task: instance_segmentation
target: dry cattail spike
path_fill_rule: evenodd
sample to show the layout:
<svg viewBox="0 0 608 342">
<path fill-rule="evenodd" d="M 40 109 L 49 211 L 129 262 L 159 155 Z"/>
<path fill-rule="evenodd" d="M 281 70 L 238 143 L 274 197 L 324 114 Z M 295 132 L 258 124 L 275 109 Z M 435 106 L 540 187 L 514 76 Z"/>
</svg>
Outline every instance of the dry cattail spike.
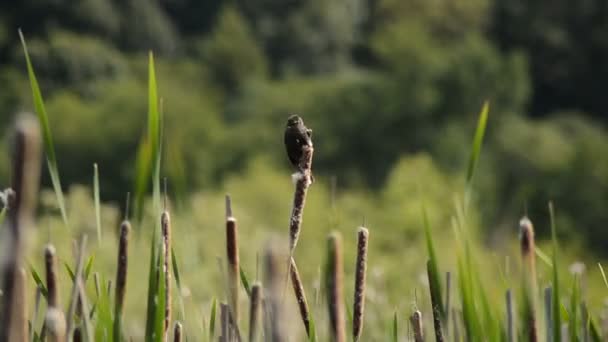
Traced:
<svg viewBox="0 0 608 342">
<path fill-rule="evenodd" d="M 346 342 L 345 323 L 343 304 L 343 274 L 342 251 L 342 241 L 341 236 L 337 233 L 332 233 L 328 239 L 328 252 L 326 270 L 326 291 L 329 315 L 331 341 L 338 342 Z"/>
<path fill-rule="evenodd" d="M 267 320 L 269 331 L 265 338 L 272 342 L 280 342 L 287 341 L 287 335 L 285 331 L 285 318 L 283 314 L 283 302 L 280 297 L 280 285 L 283 274 L 285 270 L 284 268 L 285 264 L 280 261 L 285 254 L 280 253 L 280 244 L 274 239 L 268 243 L 265 252 L 264 260 L 265 268 L 265 275 L 264 290 L 268 316 Z"/>
<path fill-rule="evenodd" d="M 523 312 L 523 330 L 525 335 L 529 341 L 537 341 L 536 312 L 536 298 L 535 294 L 536 290 L 535 253 L 535 244 L 533 224 L 527 217 L 523 217 L 519 222 L 520 234 L 520 244 L 522 256 L 523 270 L 522 274 L 523 280 L 524 303 L 522 308 Z"/>
<path fill-rule="evenodd" d="M 440 299 L 435 297 L 434 293 L 438 293 L 440 292 L 435 290 L 438 288 L 439 284 L 438 284 L 432 280 L 434 279 L 431 275 L 431 261 L 427 259 L 427 272 L 429 284 L 429 292 L 430 290 L 432 308 L 435 337 L 437 342 L 441 342 L 444 340 L 443 337 L 442 325 L 440 312 L 441 308 L 439 303 Z"/>
<path fill-rule="evenodd" d="M 291 280 L 295 295 L 306 332 L 307 335 L 310 339 L 310 312 L 306 298 L 304 289 L 298 270 L 295 260 L 291 257 L 290 274 Z"/>
<path fill-rule="evenodd" d="M 131 229 L 130 221 L 124 220 L 120 226 L 119 245 L 117 265 L 117 269 L 115 291 L 115 314 L 114 319 L 118 320 L 114 330 L 114 339 L 119 341 L 121 332 L 120 329 L 125 296 L 128 266 L 128 254 L 129 236 Z"/>
<path fill-rule="evenodd" d="M 62 311 L 58 308 L 50 307 L 47 311 L 44 325 L 46 329 L 50 342 L 61 342 L 65 341 L 66 327 L 66 323 L 64 315 Z"/>
<path fill-rule="evenodd" d="M 417 342 L 422 342 L 424 341 L 424 337 L 422 325 L 422 315 L 420 311 L 416 309 L 410 317 L 410 323 L 411 323 L 414 336 L 414 341 Z"/>
<path fill-rule="evenodd" d="M 82 331 L 80 327 L 77 327 L 74 329 L 72 342 L 82 342 Z"/>
<path fill-rule="evenodd" d="M 369 233 L 368 229 L 364 227 L 360 227 L 357 232 L 358 241 L 357 248 L 357 254 L 355 276 L 354 301 L 353 314 L 353 338 L 355 342 L 360 340 L 363 327 L 365 302 L 366 273 L 367 267 L 367 259 L 368 241 Z"/>
<path fill-rule="evenodd" d="M 176 342 L 181 342 L 182 340 L 182 323 L 180 322 L 176 322 L 174 328 L 174 337 L 173 341 Z"/>
<path fill-rule="evenodd" d="M 250 306 L 249 337 L 249 342 L 254 342 L 258 340 L 260 319 L 261 310 L 262 302 L 262 289 L 261 284 L 256 282 L 252 285 L 251 289 Z"/>
<path fill-rule="evenodd" d="M 25 245 L 25 239 L 31 223 L 36 201 L 36 195 L 39 183 L 40 155 L 40 143 L 39 126 L 37 120 L 30 115 L 22 115 L 16 120 L 12 159 L 13 170 L 12 177 L 12 187 L 14 193 L 8 196 L 8 216 L 7 225 L 9 229 L 4 230 L 3 235 L 0 239 L 4 245 L 2 249 L 4 257 L 1 264 L 0 282 L 3 292 L 0 309 L 0 340 L 23 341 L 27 339 L 27 330 L 23 326 L 27 321 L 23 322 L 22 312 L 25 307 L 25 288 L 24 290 L 25 280 L 21 272 Z"/>
<path fill-rule="evenodd" d="M 308 188 L 312 183 L 312 178 L 311 171 L 313 152 L 314 150 L 312 146 L 303 146 L 302 149 L 303 154 L 299 164 L 299 170 L 295 175 L 295 188 L 293 206 L 290 219 L 289 228 L 289 238 L 290 256 L 293 256 L 293 253 L 297 244 L 301 227 L 303 212 Z"/>
<path fill-rule="evenodd" d="M 170 262 L 171 254 L 171 222 L 168 210 L 164 210 L 161 216 L 162 244 L 163 260 L 163 268 L 165 283 L 165 318 L 164 331 L 165 341 L 167 341 L 170 328 L 171 316 L 171 273 L 170 269 L 171 261 Z"/>
<path fill-rule="evenodd" d="M 239 319 L 239 262 L 238 239 L 238 233 L 237 222 L 235 218 L 229 215 L 226 219 L 226 243 L 227 265 L 229 296 L 229 302 L 232 316 L 236 324 Z M 228 214 L 233 210 L 231 210 L 228 205 L 226 210 Z M 230 203 L 229 196 L 227 196 L 227 204 Z"/>
<path fill-rule="evenodd" d="M 45 261 L 47 290 L 48 294 L 47 297 L 48 307 L 60 308 L 60 304 L 58 284 L 57 277 L 57 272 L 56 251 L 53 245 L 49 244 L 45 247 Z"/>
</svg>

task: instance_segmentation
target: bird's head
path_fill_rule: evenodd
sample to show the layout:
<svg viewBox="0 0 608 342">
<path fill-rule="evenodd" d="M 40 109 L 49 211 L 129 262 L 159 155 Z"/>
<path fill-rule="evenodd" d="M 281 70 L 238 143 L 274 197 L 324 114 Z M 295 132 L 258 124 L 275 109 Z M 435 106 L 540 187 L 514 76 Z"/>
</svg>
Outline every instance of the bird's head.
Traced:
<svg viewBox="0 0 608 342">
<path fill-rule="evenodd" d="M 287 126 L 290 127 L 296 127 L 302 124 L 303 124 L 303 122 L 301 118 L 297 115 L 292 115 L 288 118 L 287 122 Z"/>
</svg>

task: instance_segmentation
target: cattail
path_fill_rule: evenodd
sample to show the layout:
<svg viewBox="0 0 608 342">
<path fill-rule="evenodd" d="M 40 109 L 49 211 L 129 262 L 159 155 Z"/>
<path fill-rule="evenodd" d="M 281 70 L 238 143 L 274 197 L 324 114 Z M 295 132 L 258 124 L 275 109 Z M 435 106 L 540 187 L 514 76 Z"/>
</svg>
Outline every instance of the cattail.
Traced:
<svg viewBox="0 0 608 342">
<path fill-rule="evenodd" d="M 44 326 L 45 326 L 50 342 L 61 342 L 65 341 L 66 327 L 66 321 L 63 313 L 60 309 L 53 307 L 49 307 L 46 314 Z"/>
<path fill-rule="evenodd" d="M 544 301 L 546 329 L 546 338 L 547 342 L 553 341 L 553 335 L 552 337 L 553 330 L 552 307 L 552 287 L 546 287 L 544 290 Z"/>
<path fill-rule="evenodd" d="M 368 229 L 364 227 L 360 227 L 357 233 L 358 239 L 355 278 L 354 298 L 353 317 L 353 337 L 354 341 L 358 341 L 360 339 L 363 327 L 365 302 L 366 273 L 367 267 L 367 260 L 368 240 L 369 234 Z"/>
<path fill-rule="evenodd" d="M 182 323 L 180 322 L 176 322 L 174 328 L 174 337 L 173 341 L 176 342 L 181 342 L 182 340 Z"/>
<path fill-rule="evenodd" d="M 221 332 L 220 341 L 229 342 L 231 342 L 230 337 L 230 333 L 229 310 L 229 306 L 225 303 L 220 303 L 220 314 Z"/>
<path fill-rule="evenodd" d="M 424 340 L 423 330 L 422 325 L 422 316 L 420 311 L 416 310 L 410 317 L 410 321 L 414 335 L 414 341 L 417 342 L 423 342 Z"/>
<path fill-rule="evenodd" d="M 82 342 L 82 331 L 80 327 L 77 327 L 74 329 L 72 342 Z"/>
<path fill-rule="evenodd" d="M 338 342 L 346 342 L 345 323 L 343 304 L 343 275 L 342 252 L 342 241 L 341 236 L 337 233 L 332 233 L 328 239 L 328 252 L 326 270 L 326 291 L 329 315 L 331 341 Z"/>
<path fill-rule="evenodd" d="M 27 341 L 27 320 L 23 316 L 25 308 L 25 279 L 22 269 L 26 235 L 31 225 L 39 182 L 40 158 L 40 145 L 39 126 L 37 120 L 28 115 L 19 117 L 16 123 L 12 157 L 13 170 L 11 186 L 15 194 L 8 199 L 8 228 L 0 239 L 4 244 L 3 248 L 4 260 L 0 263 L 1 271 L 0 278 L 3 292 L 0 309 L 0 341 Z"/>
<path fill-rule="evenodd" d="M 260 283 L 254 283 L 251 288 L 250 306 L 249 337 L 249 342 L 253 342 L 257 341 L 259 333 L 259 325 L 262 301 L 262 288 Z"/>
<path fill-rule="evenodd" d="M 287 335 L 285 331 L 285 318 L 283 312 L 283 307 L 280 292 L 280 285 L 284 269 L 281 265 L 285 265 L 279 260 L 284 260 L 280 252 L 279 245 L 273 238 L 268 244 L 265 251 L 264 263 L 265 265 L 265 274 L 264 291 L 268 317 L 267 321 L 269 325 L 268 332 L 264 339 L 274 342 L 280 342 L 287 341 Z"/>
<path fill-rule="evenodd" d="M 290 256 L 292 256 L 298 241 L 302 221 L 302 217 L 308 188 L 312 183 L 312 177 L 311 173 L 312 159 L 314 150 L 312 146 L 302 146 L 302 156 L 299 165 L 299 170 L 296 176 L 296 180 L 293 205 L 289 226 L 290 238 L 289 242 L 290 250 Z"/>
<path fill-rule="evenodd" d="M 119 342 L 121 334 L 121 325 L 126 287 L 128 264 L 128 253 L 129 235 L 131 230 L 131 226 L 128 220 L 124 220 L 120 225 L 119 248 L 118 252 L 117 269 L 115 291 L 115 314 L 114 318 L 115 322 L 114 329 L 114 340 Z"/>
<path fill-rule="evenodd" d="M 226 217 L 226 231 L 227 265 L 229 296 L 229 302 L 232 315 L 235 322 L 235 328 L 239 318 L 239 263 L 238 240 L 238 233 L 237 222 L 235 218 L 231 216 L 232 211 L 230 204 L 230 198 L 227 194 L 226 199 L 226 205 L 227 203 L 226 213 L 231 215 Z"/>
<path fill-rule="evenodd" d="M 293 288 L 305 329 L 307 334 L 310 339 L 310 313 L 303 286 L 298 270 L 295 260 L 291 257 L 290 274 L 291 280 Z"/>
<path fill-rule="evenodd" d="M 443 336 L 441 318 L 441 312 L 440 314 L 441 307 L 439 303 L 441 298 L 436 298 L 436 294 L 439 294 L 438 288 L 439 284 L 436 283 L 431 275 L 431 266 L 432 268 L 431 260 L 427 260 L 427 272 L 429 283 L 429 289 L 431 297 L 432 310 L 435 336 L 437 342 L 443 342 Z"/>
<path fill-rule="evenodd" d="M 59 292 L 57 278 L 56 250 L 55 250 L 54 246 L 49 244 L 45 248 L 45 265 L 46 271 L 47 293 L 48 291 L 47 298 L 48 306 L 51 307 L 59 308 L 60 306 Z"/>
<path fill-rule="evenodd" d="M 161 215 L 162 243 L 162 252 L 164 253 L 163 264 L 163 268 L 165 283 L 165 316 L 164 331 L 165 341 L 168 341 L 168 336 L 170 328 L 171 316 L 171 274 L 170 270 L 171 260 L 170 262 L 171 254 L 171 222 L 169 213 L 166 209 Z"/>
<path fill-rule="evenodd" d="M 520 220 L 520 244 L 522 256 L 523 270 L 523 305 L 523 327 L 524 335 L 530 341 L 537 341 L 536 318 L 536 300 L 535 296 L 536 286 L 535 257 L 535 248 L 534 231 L 532 223 L 526 216 Z"/>
</svg>

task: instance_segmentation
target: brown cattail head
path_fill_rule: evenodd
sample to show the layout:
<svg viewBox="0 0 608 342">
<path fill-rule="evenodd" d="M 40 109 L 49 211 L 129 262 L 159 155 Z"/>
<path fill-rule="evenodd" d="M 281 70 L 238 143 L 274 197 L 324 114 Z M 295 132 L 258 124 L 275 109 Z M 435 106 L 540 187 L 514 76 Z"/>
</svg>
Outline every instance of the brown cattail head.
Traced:
<svg viewBox="0 0 608 342">
<path fill-rule="evenodd" d="M 12 163 L 13 168 L 12 179 L 12 187 L 15 196 L 9 196 L 7 225 L 9 229 L 3 231 L 0 240 L 4 244 L 0 248 L 1 253 L 0 258 L 0 283 L 3 293 L 0 309 L 0 340 L 20 341 L 27 338 L 27 333 L 23 326 L 27 321 L 23 322 L 22 312 L 25 308 L 25 291 L 23 287 L 25 283 L 25 278 L 21 276 L 26 235 L 32 222 L 39 182 L 40 160 L 40 138 L 38 121 L 31 115 L 20 115 L 16 124 L 13 144 Z"/>
<path fill-rule="evenodd" d="M 262 297 L 263 295 L 261 283 L 257 282 L 252 285 L 251 289 L 250 306 L 249 337 L 249 341 L 253 342 L 257 341 L 259 334 L 260 318 L 262 302 Z"/>
<path fill-rule="evenodd" d="M 310 312 L 307 301 L 303 285 L 294 258 L 291 258 L 290 273 L 291 280 L 294 291 L 295 296 L 297 301 L 300 313 L 307 335 L 310 339 Z"/>
<path fill-rule="evenodd" d="M 524 333 L 529 341 L 537 341 L 536 312 L 536 286 L 535 257 L 535 245 L 533 224 L 527 217 L 523 217 L 519 222 L 520 232 L 520 242 L 522 257 L 523 268 L 522 272 L 523 288 L 523 301 L 522 305 L 523 315 L 523 327 Z"/>
<path fill-rule="evenodd" d="M 82 335 L 82 331 L 80 327 L 77 327 L 74 329 L 72 342 L 82 342 L 83 338 Z"/>
<path fill-rule="evenodd" d="M 49 307 L 60 308 L 59 290 L 58 285 L 57 276 L 57 272 L 56 251 L 53 245 L 49 244 L 45 247 L 45 265 L 46 271 L 47 293 L 48 291 L 47 299 Z"/>
<path fill-rule="evenodd" d="M 164 326 L 165 338 L 167 342 L 170 329 L 171 315 L 171 272 L 170 268 L 171 262 L 171 222 L 169 213 L 166 209 L 161 215 L 162 250 L 163 254 L 163 268 L 165 283 L 165 322 Z"/>
<path fill-rule="evenodd" d="M 438 293 L 440 296 L 439 286 L 441 285 L 434 281 L 434 278 L 430 275 L 432 274 L 431 269 L 432 267 L 431 260 L 427 260 L 427 273 L 429 284 L 429 290 L 431 298 L 434 328 L 436 340 L 438 342 L 440 342 L 444 340 L 443 336 L 441 312 L 440 298 L 436 298 Z"/>
<path fill-rule="evenodd" d="M 14 191 L 14 200 L 9 203 L 10 208 L 9 217 L 12 223 L 11 227 L 15 235 L 22 233 L 19 228 L 23 219 L 25 224 L 29 224 L 34 212 L 36 201 L 36 196 L 39 184 L 40 162 L 40 131 L 38 121 L 32 116 L 28 114 L 19 116 L 16 124 L 13 145 L 12 163 L 13 167 L 12 180 L 12 188 Z"/>
<path fill-rule="evenodd" d="M 119 245 L 117 265 L 118 265 L 117 269 L 115 291 L 115 312 L 116 316 L 115 319 L 121 319 L 125 296 L 128 266 L 128 252 L 129 238 L 131 227 L 130 222 L 126 220 L 121 223 L 120 228 Z"/>
<path fill-rule="evenodd" d="M 299 164 L 299 170 L 295 179 L 296 180 L 293 205 L 289 226 L 289 231 L 290 240 L 289 242 L 290 252 L 292 255 L 297 244 L 301 227 L 303 212 L 308 188 L 312 183 L 312 178 L 311 169 L 313 152 L 314 150 L 312 146 L 303 146 L 302 148 L 303 154 Z"/>
<path fill-rule="evenodd" d="M 287 341 L 286 326 L 286 319 L 284 315 L 283 304 L 281 297 L 281 279 L 288 279 L 281 277 L 285 275 L 285 266 L 284 262 L 286 259 L 285 253 L 282 253 L 280 247 L 281 245 L 277 239 L 272 239 L 267 245 L 264 258 L 265 272 L 265 287 L 264 294 L 268 312 L 269 334 L 265 337 L 272 342 L 280 342 Z"/>
<path fill-rule="evenodd" d="M 65 341 L 66 327 L 66 322 L 65 317 L 63 313 L 59 308 L 49 307 L 46 314 L 45 319 L 45 325 L 48 336 L 51 342 L 61 342 Z"/>
<path fill-rule="evenodd" d="M 414 341 L 417 342 L 422 342 L 424 341 L 424 337 L 422 325 L 422 315 L 420 311 L 416 309 L 410 317 L 410 321 L 414 335 Z"/>
<path fill-rule="evenodd" d="M 368 240 L 369 234 L 368 229 L 364 227 L 360 227 L 357 232 L 358 240 L 355 279 L 353 317 L 353 337 L 354 341 L 359 341 L 363 328 L 365 301 L 366 274 L 367 266 L 367 260 Z"/>
<path fill-rule="evenodd" d="M 181 342 L 182 340 L 182 323 L 180 322 L 176 322 L 174 328 L 174 342 Z"/>
<path fill-rule="evenodd" d="M 226 237 L 227 259 L 228 286 L 229 288 L 229 299 L 230 309 L 235 322 L 238 322 L 239 316 L 239 266 L 238 237 L 237 220 L 233 217 L 227 217 L 226 222 Z"/>
<path fill-rule="evenodd" d="M 326 270 L 326 291 L 329 315 L 331 341 L 338 342 L 346 342 L 345 323 L 343 301 L 343 273 L 342 250 L 342 239 L 340 234 L 333 232 L 328 239 L 328 252 Z"/>
</svg>

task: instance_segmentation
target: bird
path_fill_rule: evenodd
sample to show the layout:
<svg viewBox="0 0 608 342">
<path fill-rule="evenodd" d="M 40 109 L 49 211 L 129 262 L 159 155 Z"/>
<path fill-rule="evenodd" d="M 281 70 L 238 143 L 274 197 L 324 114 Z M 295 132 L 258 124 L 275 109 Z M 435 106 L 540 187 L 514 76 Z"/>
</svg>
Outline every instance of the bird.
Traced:
<svg viewBox="0 0 608 342">
<path fill-rule="evenodd" d="M 304 124 L 303 120 L 297 115 L 291 115 L 287 121 L 284 137 L 284 141 L 288 158 L 293 166 L 300 171 L 300 163 L 303 153 L 303 147 L 306 146 L 312 147 L 312 130 L 307 128 Z"/>
</svg>

